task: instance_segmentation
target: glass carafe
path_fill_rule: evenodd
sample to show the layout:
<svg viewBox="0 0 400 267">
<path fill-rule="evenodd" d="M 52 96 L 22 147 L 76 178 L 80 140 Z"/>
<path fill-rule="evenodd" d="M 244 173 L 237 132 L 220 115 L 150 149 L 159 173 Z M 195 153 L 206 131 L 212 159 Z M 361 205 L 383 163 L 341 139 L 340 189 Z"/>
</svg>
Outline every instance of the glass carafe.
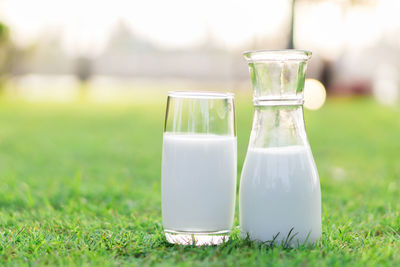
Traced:
<svg viewBox="0 0 400 267">
<path fill-rule="evenodd" d="M 321 237 L 321 202 L 319 177 L 306 134 L 303 115 L 303 92 L 307 62 L 311 56 L 311 52 L 298 50 L 280 50 L 278 51 L 256 51 L 245 52 L 244 55 L 248 62 L 251 80 L 254 92 L 253 102 L 255 107 L 252 129 L 247 154 L 242 172 L 239 195 L 241 235 L 257 241 L 293 246 L 313 243 Z"/>
</svg>

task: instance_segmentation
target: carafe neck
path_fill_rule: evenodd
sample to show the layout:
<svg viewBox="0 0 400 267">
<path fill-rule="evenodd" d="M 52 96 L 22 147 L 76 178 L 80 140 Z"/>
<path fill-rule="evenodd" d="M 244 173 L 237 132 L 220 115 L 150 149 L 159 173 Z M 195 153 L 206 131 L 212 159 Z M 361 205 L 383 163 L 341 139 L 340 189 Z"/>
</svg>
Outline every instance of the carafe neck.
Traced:
<svg viewBox="0 0 400 267">
<path fill-rule="evenodd" d="M 304 122 L 303 109 L 302 105 L 259 105 L 255 107 L 252 130 L 251 134 L 249 147 L 256 148 L 280 147 L 287 146 L 303 146 L 308 144 L 307 139 Z"/>
<path fill-rule="evenodd" d="M 311 56 L 311 52 L 300 50 L 275 50 L 266 51 L 253 51 L 245 52 L 244 55 L 248 63 L 251 81 L 253 89 L 253 101 L 255 105 L 301 105 L 303 102 L 303 92 L 307 62 Z"/>
</svg>

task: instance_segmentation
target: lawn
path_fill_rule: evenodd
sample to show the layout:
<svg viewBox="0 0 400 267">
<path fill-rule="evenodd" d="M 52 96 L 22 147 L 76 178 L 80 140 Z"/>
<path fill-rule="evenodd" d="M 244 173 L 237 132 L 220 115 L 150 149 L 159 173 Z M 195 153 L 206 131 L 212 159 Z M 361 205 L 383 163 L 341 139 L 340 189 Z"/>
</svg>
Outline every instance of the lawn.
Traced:
<svg viewBox="0 0 400 267">
<path fill-rule="evenodd" d="M 400 266 L 400 108 L 383 107 L 368 99 L 332 99 L 319 111 L 308 111 L 305 115 L 308 134 L 321 179 L 323 215 L 323 238 L 314 248 L 286 249 L 278 247 L 270 248 L 240 240 L 236 227 L 230 241 L 220 247 L 192 247 L 174 246 L 167 243 L 162 232 L 160 193 L 160 176 L 162 133 L 165 105 L 165 100 L 164 96 L 132 103 L 117 104 L 71 103 L 66 104 L 44 103 L 26 103 L 15 101 L 0 101 L 0 265 L 7 265 L 137 265 L 219 266 L 236 265 L 250 266 L 269 265 L 285 266 L 296 265 L 306 266 L 319 265 L 339 266 L 346 265 L 356 266 L 375 265 Z M 248 95 L 237 98 L 238 158 L 238 173 L 240 174 L 247 147 L 252 118 L 252 107 Z M 234 226 L 238 226 L 238 210 Z"/>
</svg>

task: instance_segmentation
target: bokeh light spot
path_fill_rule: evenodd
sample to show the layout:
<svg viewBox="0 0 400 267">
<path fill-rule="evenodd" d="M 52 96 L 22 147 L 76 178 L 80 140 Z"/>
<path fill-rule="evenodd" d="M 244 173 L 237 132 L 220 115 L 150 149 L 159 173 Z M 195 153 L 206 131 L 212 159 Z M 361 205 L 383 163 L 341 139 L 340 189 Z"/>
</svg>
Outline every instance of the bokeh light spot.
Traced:
<svg viewBox="0 0 400 267">
<path fill-rule="evenodd" d="M 304 107 L 311 110 L 317 110 L 322 107 L 325 102 L 326 98 L 326 90 L 324 86 L 320 81 L 313 79 L 306 79 L 304 89 Z"/>
</svg>

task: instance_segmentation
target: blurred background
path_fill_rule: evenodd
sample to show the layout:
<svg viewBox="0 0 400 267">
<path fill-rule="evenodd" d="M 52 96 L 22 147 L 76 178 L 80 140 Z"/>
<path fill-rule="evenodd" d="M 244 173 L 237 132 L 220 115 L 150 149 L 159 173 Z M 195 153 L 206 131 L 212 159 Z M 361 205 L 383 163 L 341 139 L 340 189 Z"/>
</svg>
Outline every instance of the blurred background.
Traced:
<svg viewBox="0 0 400 267">
<path fill-rule="evenodd" d="M 312 50 L 313 56 L 309 63 L 305 88 L 305 117 L 308 136 L 321 180 L 323 220 L 323 250 L 306 253 L 311 258 L 325 260 L 326 264 L 345 263 L 351 260 L 385 264 L 384 258 L 398 259 L 400 195 L 400 0 L 212 0 L 194 1 L 172 0 L 112 0 L 0 0 L 0 261 L 19 257 L 24 265 L 31 260 L 34 264 L 71 265 L 70 261 L 102 266 L 102 259 L 122 260 L 116 264 L 153 257 L 160 265 L 167 255 L 182 260 L 181 252 L 155 245 L 161 233 L 161 152 L 166 103 L 168 90 L 186 90 L 231 91 L 235 93 L 238 151 L 238 180 L 245 159 L 252 123 L 252 92 L 247 64 L 241 53 L 246 50 L 294 48 Z M 243 257 L 242 249 L 236 249 L 237 259 L 251 259 L 255 257 Z M 290 256 L 295 264 L 308 261 Z M 210 263 L 215 262 L 215 250 L 211 250 Z M 206 254 L 199 253 L 200 262 L 207 261 Z M 289 259 L 276 256 L 274 249 L 271 256 L 280 260 Z M 259 260 L 266 261 L 260 249 Z M 236 211 L 235 226 L 239 223 Z"/>
<path fill-rule="evenodd" d="M 243 50 L 295 48 L 313 50 L 313 56 L 308 69 L 308 78 L 314 79 L 306 83 L 306 96 L 317 103 L 308 104 L 312 110 L 323 105 L 325 89 L 328 97 L 361 95 L 372 96 L 381 103 L 388 105 L 397 105 L 400 99 L 400 0 L 290 0 L 208 1 L 195 2 L 179 0 L 163 1 L 159 0 L 139 1 L 102 1 L 0 0 L 0 85 L 2 97 L 16 97 L 31 101 L 72 101 L 83 97 L 92 101 L 133 100 L 147 94 L 168 90 L 207 89 L 251 92 L 246 63 L 241 54 Z"/>
</svg>

